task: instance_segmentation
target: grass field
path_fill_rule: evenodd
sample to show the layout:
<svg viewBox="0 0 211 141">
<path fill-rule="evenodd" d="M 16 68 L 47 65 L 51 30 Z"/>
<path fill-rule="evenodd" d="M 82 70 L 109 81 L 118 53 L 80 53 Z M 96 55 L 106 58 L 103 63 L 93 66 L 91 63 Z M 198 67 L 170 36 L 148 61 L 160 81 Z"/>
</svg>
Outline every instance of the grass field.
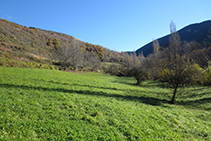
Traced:
<svg viewBox="0 0 211 141">
<path fill-rule="evenodd" d="M 133 85 L 136 81 L 131 78 L 116 77 L 112 76 L 94 73 L 74 73 L 58 71 L 35 69 L 28 69 L 0 67 L 0 140 L 151 140 L 211 140 L 211 87 L 191 87 L 180 90 L 177 99 L 177 104 L 173 105 L 168 104 L 172 93 L 172 89 L 163 88 L 159 83 L 150 81 L 144 82 L 142 86 Z"/>
</svg>

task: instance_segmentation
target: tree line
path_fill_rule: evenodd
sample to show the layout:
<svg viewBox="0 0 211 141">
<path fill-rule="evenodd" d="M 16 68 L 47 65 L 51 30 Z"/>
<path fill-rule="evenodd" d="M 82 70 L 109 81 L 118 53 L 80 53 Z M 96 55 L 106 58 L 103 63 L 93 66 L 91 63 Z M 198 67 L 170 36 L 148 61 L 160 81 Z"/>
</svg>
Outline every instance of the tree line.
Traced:
<svg viewBox="0 0 211 141">
<path fill-rule="evenodd" d="M 159 81 L 174 89 L 173 90 L 173 94 L 170 103 L 175 103 L 175 99 L 178 88 L 183 87 L 189 85 L 211 85 L 211 46 L 206 48 L 205 48 L 200 44 L 194 41 L 190 42 L 182 42 L 178 33 L 176 30 L 175 24 L 171 21 L 170 28 L 171 33 L 168 46 L 160 47 L 158 40 L 153 40 L 153 53 L 145 58 L 142 51 L 142 53 L 138 55 L 135 52 L 130 54 L 124 52 L 111 54 L 111 52 L 107 52 L 102 48 L 88 44 L 85 44 L 87 50 L 84 50 L 84 47 L 77 40 L 73 40 L 68 46 L 64 46 L 60 45 L 59 41 L 54 39 L 52 43 L 47 42 L 48 45 L 54 45 L 52 52 L 52 59 L 55 60 L 58 65 L 62 66 L 62 69 L 70 69 L 77 70 L 75 69 L 85 70 L 83 69 L 95 71 L 102 70 L 106 73 L 119 76 L 123 76 L 134 77 L 137 81 L 136 85 L 140 85 L 142 81 L 149 80 Z M 102 67 L 101 62 L 110 62 L 111 64 L 107 67 Z"/>
<path fill-rule="evenodd" d="M 179 87 L 183 87 L 189 85 L 206 85 L 210 86 L 211 84 L 211 46 L 208 48 L 204 48 L 197 50 L 201 45 L 195 42 L 182 42 L 178 33 L 176 30 L 176 25 L 172 22 L 170 25 L 170 29 L 171 33 L 168 47 L 164 48 L 160 46 L 158 40 L 153 40 L 153 54 L 149 55 L 148 57 L 144 57 L 142 54 L 138 55 L 138 56 L 134 53 L 129 56 L 126 55 L 125 62 L 126 69 L 125 71 L 127 76 L 133 76 L 137 81 L 138 86 L 142 81 L 147 80 L 153 80 L 163 82 L 169 87 L 173 88 L 173 94 L 170 103 L 175 104 L 175 98 L 177 91 Z"/>
</svg>

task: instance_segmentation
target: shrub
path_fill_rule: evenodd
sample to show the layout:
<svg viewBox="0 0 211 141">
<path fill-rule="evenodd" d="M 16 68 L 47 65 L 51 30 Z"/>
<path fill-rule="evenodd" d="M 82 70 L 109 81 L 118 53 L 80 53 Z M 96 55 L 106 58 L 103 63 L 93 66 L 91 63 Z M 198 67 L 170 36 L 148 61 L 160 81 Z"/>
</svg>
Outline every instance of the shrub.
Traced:
<svg viewBox="0 0 211 141">
<path fill-rule="evenodd" d="M 204 71 L 204 85 L 207 86 L 211 86 L 211 61 L 207 64 L 209 64 L 208 68 Z"/>
<path fill-rule="evenodd" d="M 46 44 L 49 46 L 52 46 L 52 43 L 51 38 L 49 38 Z"/>
<path fill-rule="evenodd" d="M 112 75 L 119 75 L 119 66 L 117 64 L 113 63 L 113 64 L 106 68 L 106 67 L 103 68 L 105 73 L 108 73 Z"/>
<path fill-rule="evenodd" d="M 187 68 L 187 73 L 191 76 L 189 76 L 192 81 L 192 84 L 198 84 L 202 85 L 203 83 L 203 70 L 204 72 L 203 68 L 201 68 L 198 64 L 194 64 L 192 65 Z M 194 74 L 196 75 L 191 75 Z"/>
<path fill-rule="evenodd" d="M 171 71 L 170 69 L 163 69 L 160 73 L 159 77 L 160 75 L 160 79 L 158 79 L 162 82 L 167 82 L 168 81 L 167 76 L 170 75 Z"/>
<path fill-rule="evenodd" d="M 54 48 L 57 49 L 60 45 L 60 43 L 58 39 L 57 38 L 53 40 Z"/>
<path fill-rule="evenodd" d="M 204 75 L 204 85 L 207 86 L 211 86 L 211 72 L 208 73 L 207 71 Z"/>
</svg>

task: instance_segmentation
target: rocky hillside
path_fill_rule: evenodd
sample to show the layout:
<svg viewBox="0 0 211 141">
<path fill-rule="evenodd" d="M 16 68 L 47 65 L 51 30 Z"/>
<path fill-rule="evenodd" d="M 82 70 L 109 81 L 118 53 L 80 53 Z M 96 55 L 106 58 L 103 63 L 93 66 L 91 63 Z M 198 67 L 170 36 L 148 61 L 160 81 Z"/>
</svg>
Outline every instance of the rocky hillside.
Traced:
<svg viewBox="0 0 211 141">
<path fill-rule="evenodd" d="M 38 60 L 50 60 L 51 52 L 53 48 L 61 46 L 72 46 L 80 48 L 82 52 L 87 52 L 96 53 L 98 57 L 99 57 L 101 61 L 108 61 L 113 58 L 115 58 L 119 56 L 117 52 L 110 50 L 107 49 L 99 45 L 95 45 L 87 43 L 77 39 L 72 36 L 56 32 L 45 30 L 40 29 L 33 27 L 28 27 L 20 25 L 16 23 L 11 22 L 4 19 L 0 19 L 0 57 L 4 58 L 24 60 L 31 60 L 29 61 Z"/>
</svg>

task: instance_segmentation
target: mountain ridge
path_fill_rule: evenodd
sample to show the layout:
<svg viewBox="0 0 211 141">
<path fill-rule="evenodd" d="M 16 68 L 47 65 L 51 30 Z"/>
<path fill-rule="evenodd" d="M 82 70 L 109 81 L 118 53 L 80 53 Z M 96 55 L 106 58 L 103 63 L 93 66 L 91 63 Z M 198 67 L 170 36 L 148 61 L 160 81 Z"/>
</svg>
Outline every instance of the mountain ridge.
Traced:
<svg viewBox="0 0 211 141">
<path fill-rule="evenodd" d="M 208 39 L 208 35 L 211 34 L 211 20 L 207 20 L 199 23 L 194 23 L 186 26 L 177 31 L 179 34 L 182 42 L 183 41 L 195 41 L 201 43 L 203 43 L 203 41 Z M 143 51 L 143 54 L 145 57 L 153 53 L 153 41 L 152 41 L 147 44 L 141 47 L 135 51 L 137 55 L 142 53 Z M 166 35 L 157 39 L 158 40 L 161 47 L 168 45 L 169 41 L 169 38 L 170 34 L 169 34 L 167 35 Z M 131 52 L 127 52 L 128 54 L 133 53 Z"/>
</svg>

